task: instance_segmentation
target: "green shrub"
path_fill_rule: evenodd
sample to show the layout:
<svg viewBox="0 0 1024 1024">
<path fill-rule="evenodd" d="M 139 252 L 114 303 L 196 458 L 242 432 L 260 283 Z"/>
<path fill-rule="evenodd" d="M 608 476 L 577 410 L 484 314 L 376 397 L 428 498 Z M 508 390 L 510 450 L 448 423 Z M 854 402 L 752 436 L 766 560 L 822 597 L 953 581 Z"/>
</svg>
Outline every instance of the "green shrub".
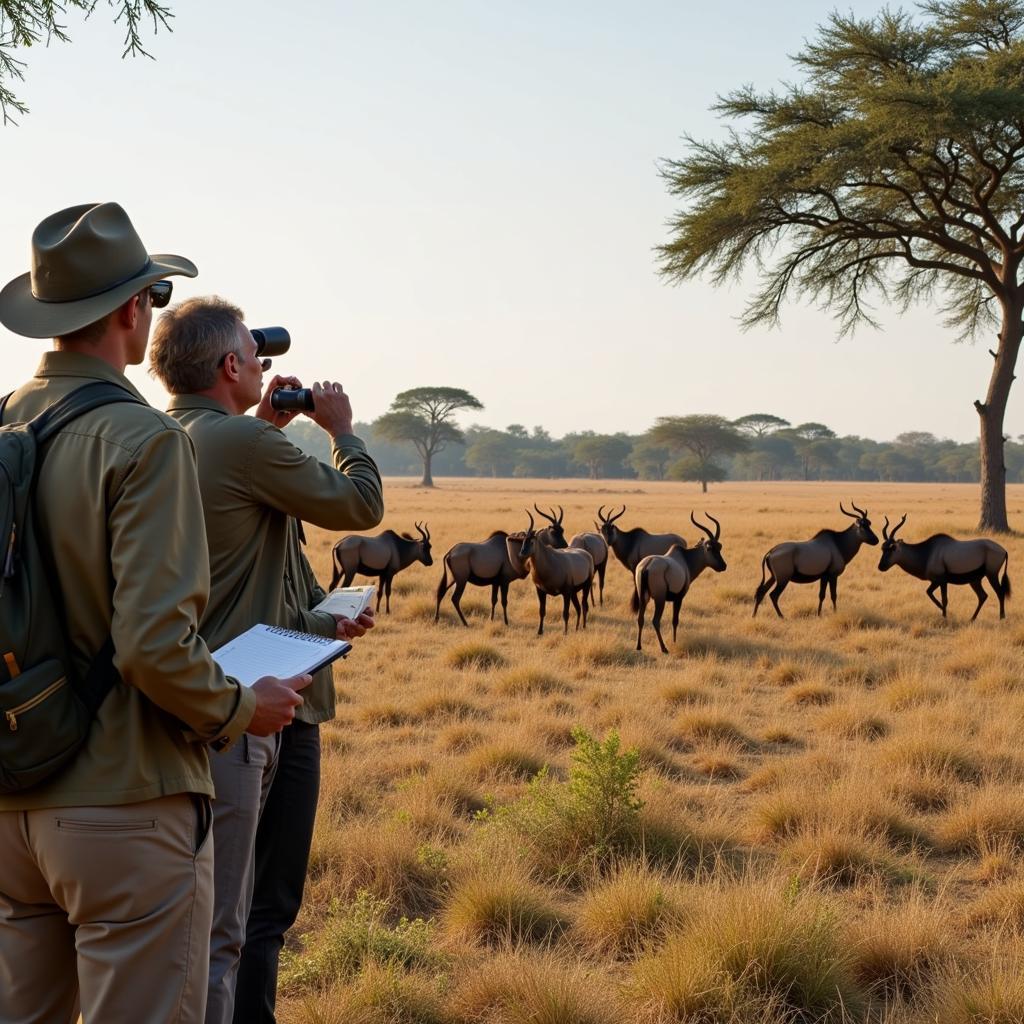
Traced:
<svg viewBox="0 0 1024 1024">
<path fill-rule="evenodd" d="M 429 965 L 436 962 L 438 956 L 429 948 L 433 925 L 419 918 L 413 920 L 403 917 L 394 927 L 387 924 L 389 905 L 366 890 L 360 890 L 352 904 L 343 907 L 336 901 L 332 904 L 327 922 L 311 939 L 306 949 L 300 953 L 285 952 L 282 956 L 280 983 L 284 991 L 307 990 L 355 975 L 367 962 L 384 966 L 408 967 Z"/>
</svg>

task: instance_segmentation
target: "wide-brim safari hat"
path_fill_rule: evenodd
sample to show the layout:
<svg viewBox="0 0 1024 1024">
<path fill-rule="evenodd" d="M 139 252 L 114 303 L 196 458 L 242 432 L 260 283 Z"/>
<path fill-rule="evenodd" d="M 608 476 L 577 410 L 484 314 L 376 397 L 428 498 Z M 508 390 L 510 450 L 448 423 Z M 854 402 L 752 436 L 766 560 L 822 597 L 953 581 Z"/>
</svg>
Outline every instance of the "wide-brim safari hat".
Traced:
<svg viewBox="0 0 1024 1024">
<path fill-rule="evenodd" d="M 149 254 L 123 208 L 115 203 L 77 205 L 49 216 L 38 225 L 32 236 L 32 269 L 7 284 L 0 293 L 0 322 L 9 330 L 25 337 L 46 338 L 66 335 L 99 320 L 152 283 L 171 276 L 196 277 L 198 268 L 188 259 L 172 254 Z"/>
</svg>

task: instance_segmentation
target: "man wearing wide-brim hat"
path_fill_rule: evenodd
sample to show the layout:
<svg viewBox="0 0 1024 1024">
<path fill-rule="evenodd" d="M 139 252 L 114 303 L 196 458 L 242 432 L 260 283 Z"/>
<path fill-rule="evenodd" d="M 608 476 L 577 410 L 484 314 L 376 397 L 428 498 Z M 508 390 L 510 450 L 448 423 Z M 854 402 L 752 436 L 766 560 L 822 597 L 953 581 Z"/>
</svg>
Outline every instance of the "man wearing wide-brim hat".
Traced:
<svg viewBox="0 0 1024 1024">
<path fill-rule="evenodd" d="M 267 677 L 247 689 L 222 674 L 196 631 L 210 589 L 207 547 L 191 444 L 176 421 L 147 405 L 123 373 L 144 358 L 153 310 L 170 299 L 172 275 L 195 277 L 196 267 L 182 256 L 150 255 L 120 205 L 107 203 L 72 207 L 46 218 L 32 236 L 32 269 L 0 290 L 0 323 L 18 335 L 55 338 L 33 378 L 12 394 L 3 407 L 3 424 L 31 421 L 62 397 L 91 382 L 104 381 L 130 394 L 130 400 L 100 406 L 78 417 L 48 443 L 33 498 L 41 540 L 55 569 L 75 676 L 81 680 L 99 653 L 113 643 L 112 684 L 76 757 L 56 774 L 30 788 L 0 798 L 0 1024 L 72 1020 L 79 1008 L 86 1022 L 199 1022 L 204 1017 L 214 855 L 209 837 L 209 802 L 213 795 L 206 745 L 225 750 L 244 732 L 268 736 L 292 720 L 306 676 L 283 681 Z"/>
</svg>

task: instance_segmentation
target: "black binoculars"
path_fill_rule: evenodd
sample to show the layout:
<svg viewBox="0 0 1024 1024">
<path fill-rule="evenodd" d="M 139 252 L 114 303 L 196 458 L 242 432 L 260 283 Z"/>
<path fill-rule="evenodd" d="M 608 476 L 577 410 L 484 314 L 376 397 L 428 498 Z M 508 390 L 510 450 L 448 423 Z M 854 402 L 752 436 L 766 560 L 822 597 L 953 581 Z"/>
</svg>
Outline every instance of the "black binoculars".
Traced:
<svg viewBox="0 0 1024 1024">
<path fill-rule="evenodd" d="M 289 332 L 284 327 L 269 327 L 260 329 L 250 329 L 257 346 L 257 356 L 261 358 L 283 355 L 289 350 L 291 341 Z M 290 388 L 280 387 L 271 392 L 271 407 L 279 411 L 313 411 L 315 407 L 312 390 L 308 388 Z M 269 370 L 271 364 L 270 357 L 263 360 L 263 371 Z"/>
</svg>

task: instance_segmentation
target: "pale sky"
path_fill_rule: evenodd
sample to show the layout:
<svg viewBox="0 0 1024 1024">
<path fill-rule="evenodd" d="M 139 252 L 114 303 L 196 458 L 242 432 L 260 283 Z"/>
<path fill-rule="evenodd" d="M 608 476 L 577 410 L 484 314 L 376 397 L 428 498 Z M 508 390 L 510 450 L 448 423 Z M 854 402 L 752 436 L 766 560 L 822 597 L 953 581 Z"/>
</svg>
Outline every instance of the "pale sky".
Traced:
<svg viewBox="0 0 1024 1024">
<path fill-rule="evenodd" d="M 715 412 L 732 418 L 758 410 L 882 440 L 915 428 L 966 441 L 978 435 L 972 400 L 984 396 L 991 364 L 990 342 L 959 346 L 931 308 L 884 315 L 885 328 L 838 341 L 831 317 L 798 305 L 786 309 L 781 330 L 739 331 L 744 289 L 716 290 L 703 280 L 672 288 L 657 276 L 653 248 L 665 240 L 673 206 L 656 171 L 658 159 L 681 155 L 683 133 L 712 138 L 724 129 L 707 110 L 718 95 L 749 81 L 764 89 L 794 76 L 787 58 L 830 10 L 827 4 L 793 0 L 784 7 L 746 0 L 731 3 L 453 0 L 359 3 L 298 0 L 169 0 L 175 32 L 147 38 L 155 60 L 120 60 L 122 33 L 102 3 L 88 23 L 73 11 L 66 19 L 73 42 L 23 52 L 29 67 L 18 94 L 32 109 L 17 127 L 0 128 L 0 285 L 28 269 L 30 232 L 44 216 L 67 205 L 114 200 L 125 206 L 150 251 L 185 254 L 200 267 L 196 281 L 175 278 L 175 299 L 216 292 L 244 307 L 250 327 L 282 323 L 292 331 L 293 351 L 274 365 L 310 382 L 326 377 L 344 382 L 358 419 L 374 419 L 401 389 L 431 384 L 465 387 L 486 405 L 463 423 L 544 425 L 556 435 L 575 430 L 642 432 L 658 415 Z M 1 329 L 3 391 L 30 375 L 47 343 L 14 337 Z M 155 405 L 165 404 L 164 392 L 139 367 L 128 372 Z M 1019 392 L 1010 399 L 1006 433 L 1024 432 Z M 882 4 L 857 1 L 841 6 L 867 16 Z"/>
</svg>

